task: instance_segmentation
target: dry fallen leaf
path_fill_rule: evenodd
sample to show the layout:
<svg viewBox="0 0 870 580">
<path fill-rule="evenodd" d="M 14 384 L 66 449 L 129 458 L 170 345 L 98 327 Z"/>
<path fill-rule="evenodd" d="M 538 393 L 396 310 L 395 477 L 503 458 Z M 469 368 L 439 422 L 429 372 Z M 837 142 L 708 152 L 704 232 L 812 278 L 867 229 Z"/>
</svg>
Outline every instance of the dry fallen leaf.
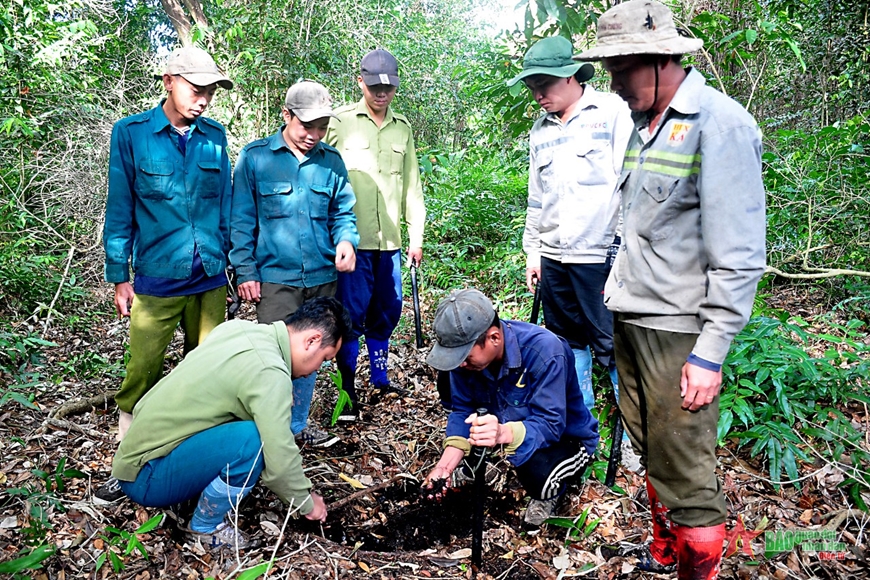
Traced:
<svg viewBox="0 0 870 580">
<path fill-rule="evenodd" d="M 341 472 L 339 475 L 340 478 L 350 484 L 353 488 L 358 489 L 365 489 L 365 486 L 357 480 Z"/>
<path fill-rule="evenodd" d="M 368 565 L 364 562 L 360 561 L 357 563 L 360 568 L 367 573 L 370 573 L 370 569 Z"/>
<path fill-rule="evenodd" d="M 447 555 L 450 559 L 462 559 L 470 557 L 472 552 L 470 548 L 464 548 Z"/>
</svg>

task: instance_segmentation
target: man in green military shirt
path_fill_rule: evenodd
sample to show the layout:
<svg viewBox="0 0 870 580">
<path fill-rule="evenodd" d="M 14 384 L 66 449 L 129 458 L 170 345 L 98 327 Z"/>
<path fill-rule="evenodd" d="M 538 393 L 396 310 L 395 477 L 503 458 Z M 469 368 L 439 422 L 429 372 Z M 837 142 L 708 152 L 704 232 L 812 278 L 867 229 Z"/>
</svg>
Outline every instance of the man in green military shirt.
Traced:
<svg viewBox="0 0 870 580">
<path fill-rule="evenodd" d="M 408 231 L 408 261 L 417 266 L 421 262 L 425 209 L 412 131 L 407 118 L 393 111 L 390 106 L 399 86 L 398 64 L 394 56 L 384 49 L 377 49 L 363 56 L 358 83 L 364 97 L 357 103 L 337 109 L 328 129 L 326 141 L 337 148 L 344 159 L 356 198 L 355 211 L 360 238 L 355 271 L 338 273 L 337 297 L 350 312 L 354 327 L 349 338 L 342 346 L 337 358 L 343 387 L 351 398 L 352 408 L 341 416 L 340 420 L 353 421 L 359 414 L 354 382 L 359 351 L 359 337 L 365 334 L 371 367 L 371 383 L 378 394 L 392 390 L 387 375 L 389 338 L 401 316 L 402 304 L 400 263 L 402 242 L 401 221 L 405 221 Z"/>
</svg>

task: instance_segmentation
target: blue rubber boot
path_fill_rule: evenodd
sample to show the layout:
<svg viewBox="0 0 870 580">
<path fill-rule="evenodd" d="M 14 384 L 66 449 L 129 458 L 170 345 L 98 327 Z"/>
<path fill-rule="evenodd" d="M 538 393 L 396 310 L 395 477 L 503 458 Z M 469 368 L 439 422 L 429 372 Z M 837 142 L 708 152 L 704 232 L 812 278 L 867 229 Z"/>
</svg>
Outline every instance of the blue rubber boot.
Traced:
<svg viewBox="0 0 870 580">
<path fill-rule="evenodd" d="M 254 487 L 237 487 L 231 486 L 218 477 L 207 486 L 200 496 L 198 503 L 191 520 L 190 527 L 193 531 L 201 533 L 209 533 L 217 529 L 224 519 Z"/>
<path fill-rule="evenodd" d="M 376 389 L 386 389 L 391 385 L 387 375 L 389 340 L 377 340 L 366 337 L 366 345 L 367 345 L 371 369 L 371 384 Z"/>
<path fill-rule="evenodd" d="M 576 349 L 572 349 L 575 359 L 575 368 L 583 397 L 584 403 L 592 414 L 595 400 L 592 383 L 592 357 L 590 349 L 588 347 L 583 350 Z"/>
</svg>

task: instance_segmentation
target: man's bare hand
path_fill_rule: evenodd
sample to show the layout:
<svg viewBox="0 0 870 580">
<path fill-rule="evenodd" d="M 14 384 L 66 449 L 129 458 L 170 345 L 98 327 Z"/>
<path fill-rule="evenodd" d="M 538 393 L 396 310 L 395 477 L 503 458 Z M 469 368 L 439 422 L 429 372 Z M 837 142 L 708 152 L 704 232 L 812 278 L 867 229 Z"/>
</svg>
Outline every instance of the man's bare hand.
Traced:
<svg viewBox="0 0 870 580">
<path fill-rule="evenodd" d="M 530 292 L 534 293 L 537 284 L 541 278 L 541 267 L 535 267 L 533 268 L 526 268 L 526 276 L 527 286 Z"/>
<path fill-rule="evenodd" d="M 238 293 L 239 297 L 247 301 L 259 303 L 261 296 L 261 284 L 259 281 L 251 280 L 238 285 Z"/>
<path fill-rule="evenodd" d="M 408 264 L 418 267 L 420 266 L 422 259 L 423 250 L 421 246 L 416 248 L 409 248 L 407 254 Z"/>
<path fill-rule="evenodd" d="M 702 407 L 711 403 L 718 396 L 722 381 L 722 371 L 711 371 L 687 362 L 682 368 L 681 377 L 681 395 L 683 399 L 682 408 L 691 411 L 696 411 Z"/>
<path fill-rule="evenodd" d="M 327 519 L 327 509 L 324 501 L 320 495 L 312 492 L 311 497 L 314 507 L 305 517 L 309 520 L 323 522 Z"/>
<path fill-rule="evenodd" d="M 339 243 L 336 247 L 335 265 L 338 272 L 353 272 L 355 268 L 356 255 L 352 244 L 348 241 L 344 241 Z"/>
<path fill-rule="evenodd" d="M 124 282 L 115 285 L 114 303 L 119 317 L 129 317 L 131 308 L 135 297 L 134 289 L 129 282 Z"/>
<path fill-rule="evenodd" d="M 471 425 L 468 441 L 472 446 L 489 447 L 493 447 L 499 444 L 507 444 L 511 442 L 513 437 L 509 427 L 500 424 L 496 416 L 491 414 L 478 416 L 475 412 L 464 421 Z"/>
</svg>

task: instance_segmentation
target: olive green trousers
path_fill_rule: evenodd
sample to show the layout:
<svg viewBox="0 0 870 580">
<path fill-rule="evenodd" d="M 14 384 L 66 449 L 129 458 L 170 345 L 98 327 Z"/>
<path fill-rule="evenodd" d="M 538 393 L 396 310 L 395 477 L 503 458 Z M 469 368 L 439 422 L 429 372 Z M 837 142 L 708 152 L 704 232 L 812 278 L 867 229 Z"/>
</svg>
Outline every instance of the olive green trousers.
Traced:
<svg viewBox="0 0 870 580">
<path fill-rule="evenodd" d="M 720 482 L 715 474 L 719 397 L 694 413 L 681 408 L 680 382 L 682 369 L 697 340 L 697 335 L 651 329 L 621 322 L 617 314 L 614 327 L 614 342 L 620 392 L 619 405 L 625 429 L 635 450 L 641 457 L 660 502 L 670 510 L 669 518 L 681 526 L 698 527 L 714 526 L 725 522 L 727 512 Z"/>
<path fill-rule="evenodd" d="M 185 355 L 202 342 L 212 329 L 225 320 L 226 308 L 226 286 L 195 295 L 174 297 L 157 297 L 137 294 L 133 301 L 130 317 L 129 360 L 126 366 L 126 376 L 114 399 L 121 410 L 130 413 L 135 405 L 162 376 L 165 352 L 174 335 L 176 328 L 180 325 L 184 333 L 184 351 Z"/>
</svg>

